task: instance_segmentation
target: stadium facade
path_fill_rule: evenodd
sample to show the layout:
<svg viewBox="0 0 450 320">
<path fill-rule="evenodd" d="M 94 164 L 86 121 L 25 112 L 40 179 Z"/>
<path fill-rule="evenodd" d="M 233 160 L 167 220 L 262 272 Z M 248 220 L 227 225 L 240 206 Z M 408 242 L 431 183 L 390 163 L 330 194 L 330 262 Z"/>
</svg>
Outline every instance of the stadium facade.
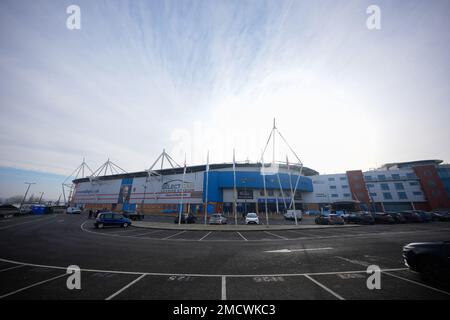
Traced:
<svg viewBox="0 0 450 320">
<path fill-rule="evenodd" d="M 265 212 L 266 205 L 269 212 L 282 212 L 294 205 L 296 209 L 317 210 L 326 205 L 332 204 L 336 208 L 351 210 L 366 210 L 389 211 L 415 209 L 430 210 L 450 207 L 450 166 L 442 164 L 440 160 L 417 161 L 386 164 L 379 169 L 369 171 L 353 170 L 338 174 L 321 175 L 312 169 L 298 165 L 278 164 L 276 172 L 267 172 L 260 163 L 236 163 L 233 171 L 233 164 L 218 164 L 204 165 L 183 167 L 128 173 L 121 173 L 92 177 L 86 177 L 73 180 L 74 190 L 70 200 L 71 204 L 89 209 L 108 209 L 116 211 L 128 210 L 149 213 L 177 213 L 182 205 L 182 211 L 197 214 L 204 213 L 206 196 L 208 200 L 208 213 L 219 212 L 232 212 L 235 200 L 238 212 Z"/>
</svg>

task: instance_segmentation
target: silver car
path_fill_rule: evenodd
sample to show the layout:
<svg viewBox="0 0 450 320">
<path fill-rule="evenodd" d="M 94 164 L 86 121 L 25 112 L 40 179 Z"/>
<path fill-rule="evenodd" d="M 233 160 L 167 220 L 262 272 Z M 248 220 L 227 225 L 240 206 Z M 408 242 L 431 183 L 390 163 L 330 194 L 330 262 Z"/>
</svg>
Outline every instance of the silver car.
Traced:
<svg viewBox="0 0 450 320">
<path fill-rule="evenodd" d="M 227 218 L 221 214 L 213 214 L 209 219 L 209 224 L 227 224 Z"/>
</svg>

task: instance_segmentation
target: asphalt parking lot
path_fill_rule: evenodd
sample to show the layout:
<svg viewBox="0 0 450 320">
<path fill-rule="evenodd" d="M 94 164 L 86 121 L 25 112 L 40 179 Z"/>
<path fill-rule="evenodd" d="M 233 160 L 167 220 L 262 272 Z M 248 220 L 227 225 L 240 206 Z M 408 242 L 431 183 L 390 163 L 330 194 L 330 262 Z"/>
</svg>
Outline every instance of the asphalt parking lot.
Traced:
<svg viewBox="0 0 450 320">
<path fill-rule="evenodd" d="M 0 299 L 201 299 L 245 300 L 251 299 L 450 299 L 450 287 L 446 284 L 425 282 L 420 275 L 407 269 L 402 262 L 401 247 L 409 242 L 450 240 L 450 223 L 440 222 L 417 224 L 364 226 L 353 228 L 335 228 L 302 230 L 254 231 L 233 232 L 161 230 L 134 228 L 123 229 L 117 228 L 93 229 L 92 220 L 86 220 L 84 216 L 66 215 L 50 215 L 8 219 L 0 221 Z M 367 275 L 366 270 L 368 265 L 378 265 L 381 269 L 381 290 L 369 290 L 366 285 Z M 81 267 L 81 289 L 69 290 L 65 284 L 69 276 L 65 271 L 70 264 Z"/>
</svg>

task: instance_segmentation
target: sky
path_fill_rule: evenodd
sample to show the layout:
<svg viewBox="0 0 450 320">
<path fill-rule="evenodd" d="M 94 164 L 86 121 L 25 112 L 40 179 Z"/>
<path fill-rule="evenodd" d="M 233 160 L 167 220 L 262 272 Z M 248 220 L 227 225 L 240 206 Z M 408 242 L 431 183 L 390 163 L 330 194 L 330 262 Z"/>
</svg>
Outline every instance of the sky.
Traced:
<svg viewBox="0 0 450 320">
<path fill-rule="evenodd" d="M 259 161 L 275 117 L 277 127 L 305 166 L 323 173 L 336 173 L 354 169 L 369 170 L 385 163 L 423 159 L 450 160 L 450 107 L 450 38 L 449 1 L 313 0 L 302 1 L 224 0 L 198 1 L 78 0 L 1 0 L 0 8 L 0 198 L 24 193 L 26 181 L 39 176 L 42 182 L 32 187 L 55 199 L 59 198 L 61 182 L 85 159 L 94 170 L 109 158 L 129 172 L 147 169 L 164 149 L 179 163 L 196 164 L 205 163 L 208 149 L 211 163 L 231 162 L 234 148 L 237 160 Z M 69 30 L 66 26 L 67 6 L 77 4 L 81 11 L 81 30 Z M 380 7 L 381 30 L 369 30 L 366 25 L 368 5 Z M 280 160 L 295 158 L 278 137 L 275 156 Z"/>
</svg>

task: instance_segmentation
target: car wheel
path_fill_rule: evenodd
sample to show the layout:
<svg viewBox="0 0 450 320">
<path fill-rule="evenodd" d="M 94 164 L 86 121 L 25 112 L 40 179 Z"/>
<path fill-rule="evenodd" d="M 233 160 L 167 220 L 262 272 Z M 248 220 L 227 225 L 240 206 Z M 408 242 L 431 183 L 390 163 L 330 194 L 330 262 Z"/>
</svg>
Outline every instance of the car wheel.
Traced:
<svg viewBox="0 0 450 320">
<path fill-rule="evenodd" d="M 98 229 L 102 229 L 104 227 L 103 223 L 99 223 L 97 226 Z"/>
</svg>

